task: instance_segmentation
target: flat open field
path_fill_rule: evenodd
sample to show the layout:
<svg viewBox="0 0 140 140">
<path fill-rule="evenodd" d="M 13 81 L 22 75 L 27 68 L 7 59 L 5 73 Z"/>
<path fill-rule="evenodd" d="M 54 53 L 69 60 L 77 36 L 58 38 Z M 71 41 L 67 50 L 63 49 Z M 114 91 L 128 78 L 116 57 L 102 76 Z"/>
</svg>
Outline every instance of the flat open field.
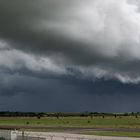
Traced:
<svg viewBox="0 0 140 140">
<path fill-rule="evenodd" d="M 18 128 L 26 130 L 43 131 L 47 131 L 58 132 L 58 131 L 62 132 L 66 131 L 72 133 L 100 135 L 104 135 L 121 136 L 133 136 L 140 137 L 140 117 L 136 118 L 135 116 L 123 117 L 116 117 L 118 118 L 112 117 L 108 117 L 106 116 L 105 118 L 99 117 L 92 117 L 94 118 L 86 117 L 60 117 L 59 119 L 55 117 L 43 117 L 39 119 L 36 117 L 0 117 L 0 128 Z"/>
<path fill-rule="evenodd" d="M 92 119 L 89 117 L 62 117 L 58 119 L 54 117 L 43 117 L 39 119 L 35 117 L 0 117 L 0 126 L 3 125 L 14 125 L 21 126 L 19 125 L 32 126 L 40 126 L 57 127 L 72 127 L 89 128 L 140 128 L 140 117 L 136 118 L 131 116 L 127 117 L 117 117 L 119 118 L 111 117 L 104 117 L 106 118 L 98 117 L 93 117 Z"/>
</svg>

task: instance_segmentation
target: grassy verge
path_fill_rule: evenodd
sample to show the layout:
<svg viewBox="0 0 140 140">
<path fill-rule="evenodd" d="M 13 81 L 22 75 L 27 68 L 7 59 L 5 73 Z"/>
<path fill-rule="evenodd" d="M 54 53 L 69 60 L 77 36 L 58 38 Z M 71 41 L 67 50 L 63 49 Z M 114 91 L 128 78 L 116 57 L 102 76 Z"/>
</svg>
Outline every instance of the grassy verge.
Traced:
<svg viewBox="0 0 140 140">
<path fill-rule="evenodd" d="M 0 117 L 0 125 L 15 125 L 19 126 L 21 125 L 25 125 L 30 126 L 28 125 L 42 126 L 59 127 L 82 127 L 80 128 L 90 127 L 99 128 L 97 127 L 106 128 L 140 128 L 140 118 L 130 117 L 124 117 L 120 118 L 108 117 L 103 118 L 101 117 L 95 117 L 92 119 L 88 117 L 67 117 L 58 119 L 56 118 L 51 118 L 47 117 L 39 119 L 38 119 L 34 117 Z"/>
<path fill-rule="evenodd" d="M 24 130 L 41 131 L 50 132 L 67 132 L 71 131 L 80 133 L 85 134 L 91 135 L 110 136 L 130 137 L 140 137 L 140 132 L 127 132 L 125 131 L 129 131 L 133 129 L 140 130 L 140 117 L 130 116 L 115 117 L 105 116 L 104 118 L 102 117 L 92 117 L 94 118 L 86 117 L 60 117 L 59 119 L 55 117 L 42 117 L 39 119 L 36 117 L 0 117 L 0 127 L 4 126 L 8 128 L 15 126 Z M 103 131 L 92 132 L 85 129 L 88 128 L 102 128 L 100 129 L 108 128 L 112 128 L 115 130 L 111 130 L 109 131 L 106 129 Z M 120 131 L 124 128 L 125 132 L 118 132 L 118 130 Z"/>
<path fill-rule="evenodd" d="M 116 132 L 112 131 L 114 132 L 110 131 L 104 131 L 100 132 L 101 131 L 97 132 L 90 132 L 84 133 L 82 134 L 92 135 L 105 136 L 109 136 L 122 137 L 140 137 L 140 132 Z"/>
</svg>

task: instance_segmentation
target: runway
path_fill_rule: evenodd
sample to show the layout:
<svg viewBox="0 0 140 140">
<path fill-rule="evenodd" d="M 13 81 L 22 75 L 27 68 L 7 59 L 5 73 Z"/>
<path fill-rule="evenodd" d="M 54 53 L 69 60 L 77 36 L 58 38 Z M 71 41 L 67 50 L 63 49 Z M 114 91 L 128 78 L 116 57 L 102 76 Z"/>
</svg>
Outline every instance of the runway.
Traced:
<svg viewBox="0 0 140 140">
<path fill-rule="evenodd" d="M 103 136 L 86 135 L 77 134 L 61 133 L 45 132 L 32 132 L 24 131 L 26 132 L 20 131 L 12 131 L 11 133 L 12 137 L 11 140 L 24 140 L 22 139 L 27 140 L 140 140 L 140 138 L 121 137 L 117 137 Z"/>
</svg>

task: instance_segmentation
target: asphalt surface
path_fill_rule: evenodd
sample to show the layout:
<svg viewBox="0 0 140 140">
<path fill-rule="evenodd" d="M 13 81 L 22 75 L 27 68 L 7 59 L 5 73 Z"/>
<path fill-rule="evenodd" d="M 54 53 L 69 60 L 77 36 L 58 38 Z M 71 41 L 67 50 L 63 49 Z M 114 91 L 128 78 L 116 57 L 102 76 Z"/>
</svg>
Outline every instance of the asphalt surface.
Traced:
<svg viewBox="0 0 140 140">
<path fill-rule="evenodd" d="M 77 133 L 89 132 L 98 131 L 109 131 L 124 132 L 140 132 L 140 129 L 138 128 L 97 128 L 91 127 L 93 128 L 89 127 L 91 128 L 86 127 L 80 128 L 82 127 L 52 127 L 44 126 L 28 125 L 0 125 L 0 129 L 13 130 L 18 130 L 29 129 L 33 130 L 32 129 L 37 131 L 38 130 L 43 130 L 50 131 L 54 132 L 52 131 L 62 132 Z"/>
<path fill-rule="evenodd" d="M 28 129 L 38 131 L 44 130 L 48 132 L 34 132 L 28 131 L 30 132 L 25 131 L 24 134 L 28 136 L 35 137 L 40 137 L 38 136 L 45 137 L 46 137 L 45 140 L 47 139 L 48 140 L 140 140 L 140 138 L 120 137 L 109 137 L 105 136 L 83 135 L 82 133 L 92 132 L 99 131 L 107 131 L 124 132 L 140 132 L 140 129 L 130 128 L 87 128 L 69 127 L 71 128 L 63 127 L 56 127 L 38 126 L 34 126 L 28 125 L 30 126 L 25 125 L 21 126 L 14 125 L 10 126 L 12 125 L 2 126 L 1 124 L 0 129 L 2 129 L 16 130 L 21 133 L 18 133 L 22 135 L 22 130 L 26 130 Z M 52 133 L 52 132 L 56 132 L 57 133 Z"/>
<path fill-rule="evenodd" d="M 35 138 L 41 139 L 39 138 L 46 140 L 46 139 L 49 140 L 140 140 L 140 138 L 136 138 L 124 137 L 117 137 L 101 136 L 97 136 L 91 135 L 93 136 L 85 135 L 76 134 L 62 133 L 56 133 L 40 132 L 29 132 L 25 131 L 24 133 L 24 137 L 27 137 L 27 135 L 29 139 L 29 136 L 32 140 L 33 138 L 37 139 Z M 23 136 L 23 132 L 19 131 L 17 131 L 17 133 L 19 136 Z"/>
</svg>

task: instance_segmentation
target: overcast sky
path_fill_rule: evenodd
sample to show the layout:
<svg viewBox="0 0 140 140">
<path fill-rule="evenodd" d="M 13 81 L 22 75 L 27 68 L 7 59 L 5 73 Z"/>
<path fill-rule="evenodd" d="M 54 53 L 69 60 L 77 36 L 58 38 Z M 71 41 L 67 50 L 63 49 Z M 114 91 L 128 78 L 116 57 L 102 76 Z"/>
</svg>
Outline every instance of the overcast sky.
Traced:
<svg viewBox="0 0 140 140">
<path fill-rule="evenodd" d="M 139 0 L 26 0 L 22 1 L 16 0 L 1 0 L 0 3 L 0 110 L 19 111 L 35 111 L 58 112 L 62 111 L 69 112 L 90 111 L 111 112 L 119 112 L 140 111 L 139 107 L 140 105 L 139 98 L 140 100 L 140 4 Z"/>
</svg>

